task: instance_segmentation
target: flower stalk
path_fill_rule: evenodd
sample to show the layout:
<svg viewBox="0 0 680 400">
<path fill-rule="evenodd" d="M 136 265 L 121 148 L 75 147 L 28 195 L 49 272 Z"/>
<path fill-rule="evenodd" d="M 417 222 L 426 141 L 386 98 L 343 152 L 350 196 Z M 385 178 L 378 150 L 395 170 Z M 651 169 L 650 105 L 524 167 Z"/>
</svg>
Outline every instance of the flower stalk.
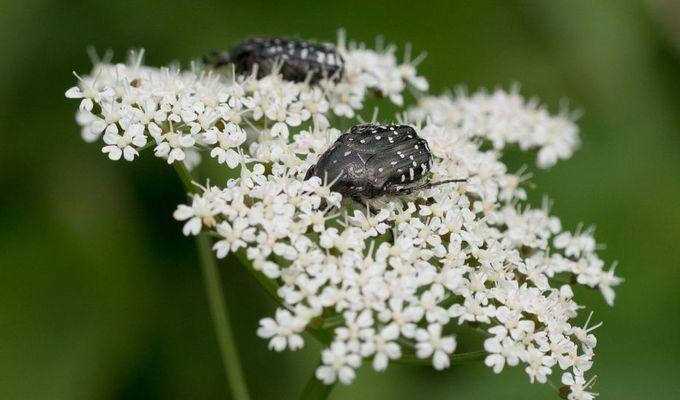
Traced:
<svg viewBox="0 0 680 400">
<path fill-rule="evenodd" d="M 229 314 L 222 287 L 217 262 L 211 248 L 211 238 L 205 233 L 200 233 L 196 238 L 196 244 L 209 306 L 221 355 L 232 396 L 236 400 L 249 400 L 250 398 L 239 358 L 238 352 L 229 318 Z M 195 192 L 195 187 L 192 182 L 191 175 L 182 162 L 173 162 L 175 169 L 187 192 Z"/>
<path fill-rule="evenodd" d="M 335 384 L 327 385 L 323 383 L 317 378 L 315 374 L 316 368 L 315 368 L 305 386 L 299 398 L 301 400 L 323 400 L 327 399 L 335 386 Z M 318 364 L 322 366 L 322 363 Z"/>
</svg>

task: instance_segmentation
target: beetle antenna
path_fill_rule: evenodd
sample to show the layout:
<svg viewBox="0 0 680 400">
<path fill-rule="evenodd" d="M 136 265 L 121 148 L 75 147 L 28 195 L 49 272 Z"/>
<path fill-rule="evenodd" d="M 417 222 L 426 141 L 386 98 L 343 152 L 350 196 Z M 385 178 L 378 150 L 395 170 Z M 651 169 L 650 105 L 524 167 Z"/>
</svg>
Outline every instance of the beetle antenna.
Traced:
<svg viewBox="0 0 680 400">
<path fill-rule="evenodd" d="M 467 182 L 467 179 L 463 178 L 461 179 L 454 179 L 446 180 L 435 182 L 429 182 L 415 187 L 407 188 L 404 189 L 405 191 L 412 192 L 417 190 L 428 189 L 438 186 L 446 184 L 453 183 Z"/>
<path fill-rule="evenodd" d="M 454 183 L 467 182 L 467 178 L 461 178 L 457 179 L 454 179 L 446 180 L 435 182 L 430 182 L 422 186 L 427 186 L 431 187 L 438 186 L 443 184 Z"/>
</svg>

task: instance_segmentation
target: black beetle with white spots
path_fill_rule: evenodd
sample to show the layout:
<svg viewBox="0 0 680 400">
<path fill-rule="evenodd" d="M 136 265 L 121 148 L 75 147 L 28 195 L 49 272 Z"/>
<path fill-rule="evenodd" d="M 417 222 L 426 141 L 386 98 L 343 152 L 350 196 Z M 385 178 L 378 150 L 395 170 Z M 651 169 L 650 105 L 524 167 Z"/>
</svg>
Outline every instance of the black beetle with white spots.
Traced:
<svg viewBox="0 0 680 400">
<path fill-rule="evenodd" d="M 413 127 L 406 125 L 388 125 L 362 124 L 354 127 L 347 133 L 341 136 L 327 151 L 322 154 L 316 164 L 309 169 L 306 175 L 306 179 L 316 176 L 329 183 L 332 190 L 360 202 L 386 195 L 409 194 L 421 189 L 428 189 L 436 185 L 465 181 L 465 179 L 454 179 L 435 182 L 428 182 L 428 172 L 432 166 L 432 158 L 427 141 L 418 135 Z"/>
<path fill-rule="evenodd" d="M 323 78 L 340 79 L 344 62 L 343 57 L 329 44 L 299 40 L 272 38 L 251 38 L 238 43 L 228 51 L 214 54 L 205 59 L 206 63 L 212 65 L 216 68 L 229 64 L 234 64 L 237 73 L 250 73 L 257 65 L 257 76 L 261 78 L 269 74 L 278 67 L 283 78 L 287 80 L 299 82 L 309 79 L 309 83 L 315 83 Z"/>
</svg>

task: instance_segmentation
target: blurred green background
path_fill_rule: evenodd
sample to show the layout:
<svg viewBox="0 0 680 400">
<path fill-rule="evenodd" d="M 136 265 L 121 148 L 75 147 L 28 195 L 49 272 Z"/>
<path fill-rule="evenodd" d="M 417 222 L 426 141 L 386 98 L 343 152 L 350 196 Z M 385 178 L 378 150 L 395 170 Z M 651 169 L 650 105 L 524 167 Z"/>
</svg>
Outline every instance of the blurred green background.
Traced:
<svg viewBox="0 0 680 400">
<path fill-rule="evenodd" d="M 78 103 L 64 98 L 64 91 L 76 82 L 70 71 L 88 72 L 91 66 L 85 50 L 91 44 L 101 51 L 111 47 L 120 61 L 128 48 L 146 47 L 148 64 L 157 65 L 188 60 L 252 34 L 285 35 L 334 41 L 337 27 L 347 27 L 349 37 L 371 43 L 378 34 L 397 44 L 412 42 L 415 52 L 425 50 L 430 54 L 420 68 L 435 92 L 463 83 L 471 89 L 521 83 L 524 95 L 537 95 L 555 112 L 562 98 L 585 113 L 580 122 L 584 146 L 572 159 L 546 171 L 535 171 L 532 201 L 539 201 L 545 192 L 554 200 L 553 210 L 569 229 L 581 222 L 597 225 L 597 239 L 607 245 L 600 255 L 609 263 L 619 259 L 618 273 L 627 279 L 617 291 L 616 307 L 608 308 L 596 292 L 578 291 L 579 301 L 595 309 L 595 319 L 606 322 L 597 332 L 599 340 L 594 371 L 599 377 L 596 387 L 604 399 L 680 399 L 679 289 L 680 231 L 680 9 L 678 2 L 570 1 L 386 2 L 382 5 L 349 1 L 268 2 L 253 0 L 236 2 L 6 1 L 0 2 L 0 189 L 0 399 L 216 399 L 228 397 L 192 240 L 181 237 L 181 225 L 171 219 L 172 210 L 185 196 L 172 170 L 148 153 L 135 163 L 109 162 L 96 145 L 83 143 L 73 116 Z M 431 368 L 391 366 L 385 374 L 362 368 L 353 387 L 336 387 L 332 399 L 392 398 L 555 399 L 548 386 L 531 384 L 520 367 L 496 375 L 479 363 L 435 373 Z M 274 306 L 249 275 L 227 262 L 222 267 L 224 282 L 248 383 L 255 399 L 296 398 L 316 363 L 319 347 L 312 339 L 302 352 L 272 353 L 255 334 L 258 319 L 271 313 Z"/>
</svg>

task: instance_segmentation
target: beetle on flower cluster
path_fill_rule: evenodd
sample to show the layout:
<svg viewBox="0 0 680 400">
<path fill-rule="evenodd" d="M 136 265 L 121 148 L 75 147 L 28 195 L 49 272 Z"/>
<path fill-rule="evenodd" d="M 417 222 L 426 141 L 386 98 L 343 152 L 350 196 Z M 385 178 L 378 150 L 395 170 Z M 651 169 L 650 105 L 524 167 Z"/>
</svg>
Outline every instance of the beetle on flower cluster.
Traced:
<svg viewBox="0 0 680 400">
<path fill-rule="evenodd" d="M 272 351 L 296 350 L 306 345 L 302 333 L 308 331 L 325 345 L 315 376 L 324 384 L 351 383 L 363 359 L 380 372 L 394 362 L 411 363 L 428 362 L 438 371 L 462 359 L 481 359 L 498 374 L 507 366 L 522 365 L 531 382 L 547 383 L 558 370 L 568 400 L 593 399 L 592 379 L 587 380 L 597 345 L 589 315 L 585 323 L 572 289 L 577 285 L 599 290 L 611 306 L 620 280 L 598 255 L 592 229 L 565 230 L 546 202 L 537 209 L 528 205 L 525 183 L 530 177 L 524 168 L 512 173 L 502 159 L 505 148 L 514 143 L 521 150 L 537 152 L 537 165 L 543 169 L 571 156 L 579 144 L 578 129 L 569 114 L 552 115 L 535 101 L 525 101 L 517 90 L 421 96 L 398 116 L 399 125 L 356 123 L 368 97 L 376 92 L 402 107 L 406 88 L 426 93 L 429 84 L 415 71 L 420 58 L 398 62 L 393 45 L 376 51 L 355 43 L 346 43 L 343 35 L 334 51 L 334 63 L 310 64 L 310 45 L 283 40 L 243 42 L 223 58 L 236 68 L 184 70 L 143 66 L 140 52 L 121 64 L 100 63 L 65 94 L 81 101 L 77 116 L 83 138 L 89 142 L 104 141 L 103 151 L 111 160 L 133 160 L 148 147 L 179 171 L 191 199 L 179 206 L 173 216 L 184 223 L 183 234 L 216 237 L 212 248 L 219 259 L 234 254 L 279 302 L 275 316 L 262 319 L 256 335 L 268 340 Z M 190 170 L 204 160 L 203 154 L 226 166 L 232 177 L 220 184 L 199 184 Z M 459 332 L 467 330 L 485 335 L 483 350 L 466 354 L 456 353 Z M 338 128 L 355 126 L 346 133 Z"/>
<path fill-rule="evenodd" d="M 340 136 L 336 142 L 325 152 L 320 157 L 317 163 L 308 170 L 305 179 L 315 176 L 328 181 L 332 190 L 361 203 L 365 200 L 387 195 L 395 195 L 408 194 L 421 189 L 428 189 L 445 183 L 464 182 L 466 179 L 454 179 L 434 183 L 428 182 L 418 185 L 413 185 L 427 180 L 427 174 L 432 165 L 432 157 L 426 140 L 420 137 L 412 127 L 405 125 L 392 125 L 362 124 L 352 128 L 349 133 Z"/>
<path fill-rule="evenodd" d="M 303 81 L 307 80 L 311 83 L 316 83 L 321 79 L 327 76 L 337 81 L 341 77 L 344 60 L 340 54 L 331 46 L 327 44 L 306 41 L 274 38 L 250 38 L 239 43 L 226 52 L 217 53 L 205 58 L 206 63 L 216 68 L 229 64 L 233 64 L 237 73 L 251 73 L 256 66 L 257 76 L 261 78 L 271 73 L 277 69 L 284 79 L 292 81 Z"/>
</svg>

